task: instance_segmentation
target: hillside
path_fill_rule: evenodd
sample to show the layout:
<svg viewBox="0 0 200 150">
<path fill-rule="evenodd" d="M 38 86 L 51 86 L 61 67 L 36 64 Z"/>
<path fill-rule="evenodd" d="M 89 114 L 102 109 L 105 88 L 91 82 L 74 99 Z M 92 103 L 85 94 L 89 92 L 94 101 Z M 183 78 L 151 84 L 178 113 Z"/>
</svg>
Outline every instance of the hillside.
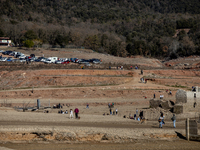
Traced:
<svg viewBox="0 0 200 150">
<path fill-rule="evenodd" d="M 179 1 L 165 0 L 131 0 L 127 1 L 123 0 L 95 0 L 91 1 L 85 0 L 39 0 L 1 0 L 0 11 L 0 36 L 9 36 L 15 45 L 19 45 L 32 46 L 31 42 L 36 46 L 40 47 L 46 45 L 59 47 L 74 46 L 89 48 L 101 53 L 106 53 L 117 56 L 122 56 L 139 55 L 153 57 L 157 57 L 175 58 L 185 56 L 196 55 L 200 55 L 200 33 L 199 22 L 200 4 L 198 0 L 193 0 L 189 1 L 183 0 Z M 189 29 L 190 32 L 180 31 L 178 35 L 174 37 L 177 29 Z"/>
</svg>

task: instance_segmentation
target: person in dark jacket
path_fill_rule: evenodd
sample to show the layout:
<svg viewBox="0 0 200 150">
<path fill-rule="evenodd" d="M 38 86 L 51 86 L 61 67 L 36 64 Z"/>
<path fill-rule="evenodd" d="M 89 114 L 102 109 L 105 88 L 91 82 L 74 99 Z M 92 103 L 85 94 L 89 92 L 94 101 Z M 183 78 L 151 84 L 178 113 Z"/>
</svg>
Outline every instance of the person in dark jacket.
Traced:
<svg viewBox="0 0 200 150">
<path fill-rule="evenodd" d="M 172 118 L 171 118 L 173 122 L 174 128 L 176 128 L 176 117 L 174 113 Z"/>
<path fill-rule="evenodd" d="M 77 108 L 74 110 L 76 119 L 78 119 L 78 117 L 79 109 Z"/>
</svg>

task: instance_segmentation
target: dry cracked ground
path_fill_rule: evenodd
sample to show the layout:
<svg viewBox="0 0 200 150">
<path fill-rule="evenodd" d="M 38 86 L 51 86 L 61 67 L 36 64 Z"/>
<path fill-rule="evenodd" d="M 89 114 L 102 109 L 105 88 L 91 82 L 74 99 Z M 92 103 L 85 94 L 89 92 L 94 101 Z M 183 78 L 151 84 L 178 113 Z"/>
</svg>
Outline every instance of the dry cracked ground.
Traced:
<svg viewBox="0 0 200 150">
<path fill-rule="evenodd" d="M 185 139 L 185 127 L 184 120 L 180 119 L 177 120 L 177 128 L 174 129 L 171 121 L 167 119 L 163 129 L 159 129 L 157 120 L 149 120 L 143 124 L 137 121 L 131 119 L 123 118 L 124 115 L 128 116 L 134 114 L 136 109 L 141 110 L 149 108 L 149 101 L 155 94 L 158 99 L 161 93 L 165 97 L 163 98 L 175 101 L 175 94 L 178 89 L 190 90 L 192 86 L 198 86 L 200 82 L 198 66 L 194 69 L 194 63 L 198 64 L 198 57 L 187 64 L 185 61 L 178 60 L 182 65 L 187 67 L 191 65 L 193 68 L 185 69 L 176 67 L 181 65 L 177 65 L 171 61 L 163 63 L 156 59 L 144 58 L 122 58 L 96 53 L 88 50 L 30 50 L 16 49 L 16 51 L 21 51 L 27 54 L 34 53 L 38 56 L 44 55 L 47 56 L 89 58 L 101 58 L 104 62 L 100 65 L 82 69 L 78 65 L 64 66 L 29 64 L 1 64 L 0 69 L 0 99 L 1 103 L 0 112 L 0 133 L 1 149 L 95 149 L 193 149 L 199 149 L 200 145 L 199 142 L 187 142 Z M 26 110 L 25 112 L 18 108 L 26 108 L 35 107 L 37 103 L 37 99 L 40 99 L 41 104 L 41 108 L 47 107 L 59 104 L 63 106 L 62 110 L 67 110 L 79 108 L 79 113 L 80 119 L 69 119 L 69 114 L 58 114 L 59 109 L 46 108 L 35 111 Z M 108 104 L 114 102 L 114 110 L 118 108 L 118 115 L 102 115 L 109 113 Z M 133 67 L 137 65 L 144 70 L 142 76 L 140 70 L 130 69 L 131 64 Z M 123 70 L 118 70 L 116 66 L 120 64 L 126 66 Z M 148 79 L 146 85 L 139 80 L 143 77 Z M 173 95 L 168 95 L 167 90 L 171 90 Z M 89 104 L 89 109 L 85 109 L 87 104 Z M 113 67 L 109 70 L 108 65 Z M 43 112 L 48 110 L 48 114 Z"/>
</svg>

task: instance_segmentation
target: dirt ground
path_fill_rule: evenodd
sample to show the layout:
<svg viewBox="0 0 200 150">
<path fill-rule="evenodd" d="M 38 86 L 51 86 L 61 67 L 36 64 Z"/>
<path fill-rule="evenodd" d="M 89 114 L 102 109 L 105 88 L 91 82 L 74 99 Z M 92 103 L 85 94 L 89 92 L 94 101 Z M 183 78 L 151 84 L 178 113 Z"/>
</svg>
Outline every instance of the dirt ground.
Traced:
<svg viewBox="0 0 200 150">
<path fill-rule="evenodd" d="M 2 148 L 2 150 L 5 148 L 8 148 L 4 150 L 9 150 L 13 149 L 18 150 L 28 150 L 26 149 L 32 150 L 36 150 L 34 149 L 41 150 L 47 149 L 49 150 L 53 150 L 57 149 L 62 150 L 87 150 L 91 150 L 95 149 L 100 150 L 104 149 L 107 150 L 125 150 L 123 149 L 130 150 L 153 150 L 157 149 L 170 150 L 175 150 L 173 149 L 180 150 L 199 150 L 199 143 L 190 141 L 191 142 L 185 142 L 185 140 L 169 141 L 150 141 L 152 140 L 147 141 L 139 140 L 141 141 L 137 141 L 134 143 L 116 144 L 98 143 L 78 144 L 67 144 L 59 143 L 61 144 L 55 143 L 48 143 L 36 144 L 32 143 L 28 144 L 14 144 L 8 143 L 4 144 L 0 144 L 0 146 L 4 146 Z"/>
<path fill-rule="evenodd" d="M 104 149 L 197 149 L 200 147 L 199 142 L 186 142 L 184 138 L 185 132 L 185 127 L 184 120 L 177 118 L 177 128 L 174 129 L 171 121 L 167 119 L 163 129 L 159 129 L 157 120 L 149 120 L 143 124 L 137 121 L 131 119 L 123 118 L 124 115 L 128 116 L 135 114 L 136 108 L 140 111 L 149 108 L 149 101 L 155 93 L 157 99 L 160 95 L 164 95 L 164 99 L 175 101 L 175 94 L 178 89 L 190 90 L 192 86 L 198 86 L 200 82 L 200 72 L 198 68 L 194 69 L 175 69 L 168 65 L 171 61 L 164 64 L 160 61 L 156 59 L 144 58 L 121 58 L 103 54 L 99 54 L 88 50 L 40 50 L 29 51 L 28 53 L 33 53 L 39 56 L 44 54 L 46 56 L 68 57 L 89 58 L 101 58 L 104 63 L 119 63 L 131 65 L 138 65 L 144 69 L 141 75 L 141 70 L 131 69 L 118 70 L 115 68 L 109 69 L 43 69 L 1 70 L 0 73 L 0 99 L 0 119 L 1 117 L 0 126 L 0 149 L 8 148 L 9 149 Z M 72 134 L 76 135 L 76 140 L 69 140 L 68 143 L 59 142 L 59 140 L 52 142 L 42 140 L 35 132 L 52 131 L 57 133 L 51 137 L 57 138 L 58 134 L 61 136 L 62 132 L 70 133 L 70 139 Z M 52 107 L 60 103 L 63 106 L 62 111 L 79 108 L 79 112 L 80 120 L 74 119 L 69 119 L 69 114 L 58 114 L 59 109 L 51 109 L 53 108 L 42 109 L 45 107 Z M 40 99 L 41 105 L 41 109 L 36 111 L 27 110 L 23 113 L 22 108 L 28 108 L 37 106 L 37 99 Z M 113 110 L 118 109 L 118 115 L 107 115 L 109 112 L 108 103 L 115 103 Z M 111 138 L 106 141 L 102 141 L 103 137 L 108 134 Z M 147 83 L 143 83 L 139 80 L 143 77 L 147 79 Z M 195 58 L 195 63 L 198 64 L 199 59 Z M 20 49 L 21 52 L 27 53 L 26 50 Z M 87 104 L 89 104 L 89 109 L 85 109 Z M 169 96 L 169 90 L 173 92 Z M 28 145 L 26 141 L 32 141 Z M 184 64 L 185 60 L 179 62 Z M 44 113 L 47 109 L 49 113 Z M 68 144 L 72 141 L 73 144 Z"/>
</svg>

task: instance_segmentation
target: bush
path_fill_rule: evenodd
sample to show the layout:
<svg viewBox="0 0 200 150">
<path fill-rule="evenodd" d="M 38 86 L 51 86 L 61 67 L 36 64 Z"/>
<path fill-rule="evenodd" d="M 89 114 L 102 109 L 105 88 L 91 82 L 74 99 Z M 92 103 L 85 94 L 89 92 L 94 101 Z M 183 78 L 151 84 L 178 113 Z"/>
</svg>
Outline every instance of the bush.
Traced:
<svg viewBox="0 0 200 150">
<path fill-rule="evenodd" d="M 24 42 L 24 46 L 30 48 L 34 46 L 34 42 L 31 40 L 27 40 Z"/>
</svg>

